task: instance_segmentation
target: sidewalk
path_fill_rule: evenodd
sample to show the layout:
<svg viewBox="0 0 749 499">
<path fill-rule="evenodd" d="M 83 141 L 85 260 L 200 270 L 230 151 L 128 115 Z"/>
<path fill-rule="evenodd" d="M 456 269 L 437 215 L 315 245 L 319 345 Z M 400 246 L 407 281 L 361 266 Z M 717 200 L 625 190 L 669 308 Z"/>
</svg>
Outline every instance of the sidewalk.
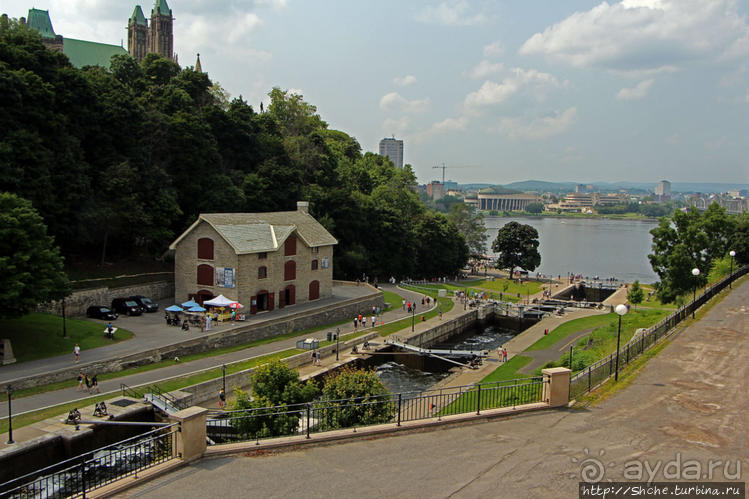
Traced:
<svg viewBox="0 0 749 499">
<path fill-rule="evenodd" d="M 130 386 L 153 383 L 172 377 L 188 374 L 205 369 L 217 367 L 221 365 L 296 347 L 296 343 L 301 337 L 293 337 L 224 354 L 200 359 L 191 362 L 177 363 L 171 366 L 113 379 L 100 381 L 99 386 L 102 394 L 119 392 L 121 382 Z M 72 387 L 12 400 L 13 413 L 18 414 L 60 404 L 84 399 L 90 396 L 87 392 L 79 392 Z M 387 323 L 402 319 L 411 315 L 399 306 L 395 307 L 381 315 L 380 319 Z M 406 290 L 396 290 L 407 300 L 420 300 L 422 295 Z M 340 326 L 342 336 L 353 331 L 353 316 L 352 321 Z M 303 336 L 325 339 L 329 328 Z M 0 404 L 0 417 L 4 418 L 8 415 L 7 404 Z M 395 292 L 395 287 L 382 284 L 381 288 Z M 64 359 L 66 365 L 70 366 L 70 356 L 66 355 Z M 95 350 L 101 350 L 118 346 L 113 345 Z M 85 370 L 85 364 L 80 367 Z M 18 364 L 18 368 L 25 364 Z"/>
</svg>

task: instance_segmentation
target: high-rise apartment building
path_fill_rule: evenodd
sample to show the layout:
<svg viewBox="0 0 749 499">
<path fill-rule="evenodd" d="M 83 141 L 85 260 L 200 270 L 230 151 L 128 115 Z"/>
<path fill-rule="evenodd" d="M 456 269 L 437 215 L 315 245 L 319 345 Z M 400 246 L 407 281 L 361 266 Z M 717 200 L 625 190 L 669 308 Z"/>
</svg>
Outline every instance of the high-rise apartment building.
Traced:
<svg viewBox="0 0 749 499">
<path fill-rule="evenodd" d="M 671 184 L 668 180 L 660 180 L 656 186 L 654 191 L 655 195 L 660 198 L 664 198 L 670 196 Z"/>
<path fill-rule="evenodd" d="M 379 143 L 379 153 L 381 156 L 385 156 L 389 158 L 397 168 L 403 168 L 403 140 L 398 140 L 393 137 L 391 138 L 383 138 Z"/>
</svg>

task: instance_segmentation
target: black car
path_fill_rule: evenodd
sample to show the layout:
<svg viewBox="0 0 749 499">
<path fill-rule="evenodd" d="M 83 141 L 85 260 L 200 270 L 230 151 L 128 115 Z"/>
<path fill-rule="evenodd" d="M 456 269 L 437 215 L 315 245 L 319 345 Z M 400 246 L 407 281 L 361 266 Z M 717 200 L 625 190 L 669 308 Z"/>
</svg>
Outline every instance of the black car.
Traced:
<svg viewBox="0 0 749 499">
<path fill-rule="evenodd" d="M 117 319 L 118 315 L 116 312 L 107 307 L 103 306 L 91 306 L 87 308 L 86 317 L 107 320 L 113 320 Z"/>
<path fill-rule="evenodd" d="M 133 316 L 137 316 L 142 314 L 142 310 L 139 304 L 133 300 L 129 298 L 116 298 L 112 300 L 112 309 L 119 313 Z"/>
<path fill-rule="evenodd" d="M 140 295 L 136 295 L 128 298 L 128 300 L 132 300 L 138 304 L 144 312 L 148 312 L 150 313 L 158 311 L 159 305 L 153 302 L 150 298 Z"/>
</svg>

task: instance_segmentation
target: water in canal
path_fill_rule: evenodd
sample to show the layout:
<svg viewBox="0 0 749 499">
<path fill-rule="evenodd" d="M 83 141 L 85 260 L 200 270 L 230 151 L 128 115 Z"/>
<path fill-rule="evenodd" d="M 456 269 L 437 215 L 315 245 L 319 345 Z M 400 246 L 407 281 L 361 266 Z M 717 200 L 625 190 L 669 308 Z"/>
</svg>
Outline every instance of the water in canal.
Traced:
<svg viewBox="0 0 749 499">
<path fill-rule="evenodd" d="M 436 359 L 424 359 L 421 370 L 414 367 L 413 356 L 409 359 L 402 355 L 383 356 L 383 362 L 376 367 L 378 375 L 382 381 L 391 393 L 423 391 L 428 389 L 449 375 L 451 370 L 455 365 Z M 510 339 L 517 334 L 517 331 L 495 323 L 486 326 L 473 328 L 460 335 L 454 336 L 448 341 L 434 346 L 436 348 L 450 348 L 460 350 L 493 350 L 503 345 Z"/>
</svg>

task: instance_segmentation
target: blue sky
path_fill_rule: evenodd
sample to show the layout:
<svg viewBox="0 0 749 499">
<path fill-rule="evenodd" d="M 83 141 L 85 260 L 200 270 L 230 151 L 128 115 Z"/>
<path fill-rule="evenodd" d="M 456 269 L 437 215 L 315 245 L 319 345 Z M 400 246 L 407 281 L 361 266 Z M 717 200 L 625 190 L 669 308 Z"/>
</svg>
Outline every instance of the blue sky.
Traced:
<svg viewBox="0 0 749 499">
<path fill-rule="evenodd" d="M 462 182 L 506 183 L 528 179 L 556 181 L 640 181 L 749 182 L 749 9 L 743 0 L 629 0 L 604 2 L 580 0 L 433 1 L 255 0 L 168 0 L 175 16 L 175 48 L 181 65 L 193 65 L 199 51 L 203 68 L 233 96 L 241 95 L 256 107 L 274 85 L 301 93 L 331 126 L 357 137 L 364 150 L 376 151 L 380 138 L 393 135 L 405 141 L 405 161 L 412 164 L 421 183 L 442 177 L 434 165 L 448 164 L 447 178 Z M 126 21 L 136 4 L 119 0 L 34 0 L 33 7 L 49 10 L 56 33 L 66 36 L 118 44 L 126 37 Z M 24 16 L 32 3 L 3 0 L 0 10 L 14 17 Z M 148 18 L 151 1 L 142 4 Z"/>
</svg>

